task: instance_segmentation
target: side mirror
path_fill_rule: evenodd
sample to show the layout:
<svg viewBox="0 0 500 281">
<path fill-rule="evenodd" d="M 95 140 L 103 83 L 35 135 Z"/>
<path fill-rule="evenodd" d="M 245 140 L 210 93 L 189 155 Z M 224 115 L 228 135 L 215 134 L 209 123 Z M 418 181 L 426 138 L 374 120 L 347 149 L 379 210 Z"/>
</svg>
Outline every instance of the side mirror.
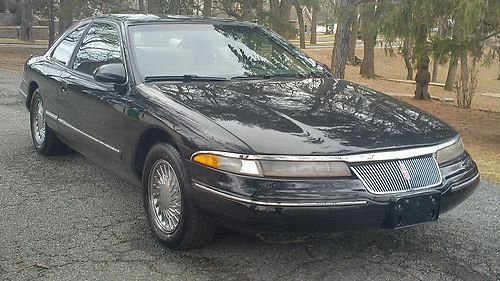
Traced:
<svg viewBox="0 0 500 281">
<path fill-rule="evenodd" d="M 106 64 L 99 67 L 94 71 L 94 78 L 96 81 L 110 83 L 118 84 L 122 84 L 126 83 L 126 79 L 125 68 L 123 64 L 121 63 L 109 63 L 111 64 Z"/>
</svg>

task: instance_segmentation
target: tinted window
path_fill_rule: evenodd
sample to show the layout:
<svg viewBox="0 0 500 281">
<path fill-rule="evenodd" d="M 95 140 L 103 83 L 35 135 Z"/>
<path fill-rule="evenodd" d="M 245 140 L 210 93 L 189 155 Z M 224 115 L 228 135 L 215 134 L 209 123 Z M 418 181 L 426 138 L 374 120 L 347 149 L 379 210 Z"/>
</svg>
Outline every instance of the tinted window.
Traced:
<svg viewBox="0 0 500 281">
<path fill-rule="evenodd" d="M 89 25 L 85 24 L 77 28 L 72 32 L 65 38 L 59 44 L 54 50 L 52 54 L 52 57 L 63 64 L 67 65 L 71 58 L 73 52 L 85 29 Z"/>
<path fill-rule="evenodd" d="M 228 77 L 241 76 L 284 75 L 309 75 L 317 71 L 305 57 L 301 57 L 286 48 L 261 28 L 253 26 L 198 24 L 158 24 L 133 26 L 129 28 L 132 45 L 139 71 L 144 76 L 181 76 L 186 74 L 190 75 Z"/>
<path fill-rule="evenodd" d="M 74 60 L 73 67 L 76 70 L 87 74 L 92 75 L 95 69 L 105 64 L 121 62 L 121 54 L 118 31 L 116 27 L 113 25 L 105 23 L 94 23 L 85 36 Z"/>
</svg>

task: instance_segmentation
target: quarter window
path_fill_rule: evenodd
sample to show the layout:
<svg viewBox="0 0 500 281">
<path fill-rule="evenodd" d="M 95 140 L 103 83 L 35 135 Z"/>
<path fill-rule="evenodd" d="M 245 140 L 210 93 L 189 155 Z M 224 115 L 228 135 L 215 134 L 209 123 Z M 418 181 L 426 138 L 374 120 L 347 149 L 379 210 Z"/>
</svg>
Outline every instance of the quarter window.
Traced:
<svg viewBox="0 0 500 281">
<path fill-rule="evenodd" d="M 76 28 L 76 29 L 64 38 L 54 50 L 51 56 L 56 60 L 66 65 L 67 65 L 70 60 L 74 50 L 76 46 L 88 24 L 86 24 Z"/>
<path fill-rule="evenodd" d="M 105 64 L 122 62 L 118 31 L 114 25 L 105 23 L 94 23 L 90 28 L 83 40 L 78 51 L 73 64 L 73 68 L 77 71 L 92 75 L 97 68 Z"/>
</svg>

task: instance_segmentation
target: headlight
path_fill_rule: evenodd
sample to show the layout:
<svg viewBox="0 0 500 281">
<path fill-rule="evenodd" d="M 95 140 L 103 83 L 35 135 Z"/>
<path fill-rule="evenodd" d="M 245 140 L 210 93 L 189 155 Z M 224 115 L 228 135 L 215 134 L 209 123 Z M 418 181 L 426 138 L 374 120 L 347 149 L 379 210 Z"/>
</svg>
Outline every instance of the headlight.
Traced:
<svg viewBox="0 0 500 281">
<path fill-rule="evenodd" d="M 438 164 L 442 164 L 450 161 L 457 158 L 464 153 L 464 147 L 461 138 L 459 138 L 456 142 L 449 146 L 439 150 L 436 153 L 436 157 Z"/>
<path fill-rule="evenodd" d="M 287 177 L 347 177 L 352 175 L 347 165 L 343 162 L 308 162 L 286 161 L 260 161 L 264 175 L 266 176 Z"/>
<path fill-rule="evenodd" d="M 306 161 L 260 160 L 251 160 L 234 157 L 230 157 L 207 153 L 195 154 L 195 156 L 191 159 L 195 162 L 217 169 L 238 174 L 261 176 L 278 177 L 350 177 L 351 173 L 349 168 L 346 163 L 335 161 L 314 162 Z"/>
<path fill-rule="evenodd" d="M 239 174 L 251 175 L 262 176 L 261 168 L 258 162 L 253 160 L 248 160 L 236 158 L 227 157 L 213 154 L 198 154 L 193 157 L 193 161 L 204 165 L 213 168 L 221 170 Z"/>
</svg>

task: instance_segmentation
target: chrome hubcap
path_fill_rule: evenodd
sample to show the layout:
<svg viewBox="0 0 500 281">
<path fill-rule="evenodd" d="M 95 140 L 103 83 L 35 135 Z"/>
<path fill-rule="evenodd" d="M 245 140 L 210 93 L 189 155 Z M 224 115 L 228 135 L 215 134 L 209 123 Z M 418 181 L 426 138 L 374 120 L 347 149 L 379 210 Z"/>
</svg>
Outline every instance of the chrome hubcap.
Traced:
<svg viewBox="0 0 500 281">
<path fill-rule="evenodd" d="M 181 209 L 182 205 L 180 185 L 174 169 L 172 167 L 167 161 L 160 159 L 154 164 L 149 177 L 149 199 L 150 209 L 154 218 L 155 225 L 164 232 L 170 234 L 176 230 L 179 224 L 181 217 Z"/>
<path fill-rule="evenodd" d="M 42 145 L 45 139 L 46 130 L 46 126 L 44 114 L 45 113 L 42 100 L 38 100 L 35 106 L 35 111 L 33 123 L 33 131 L 35 140 L 38 145 Z"/>
</svg>

